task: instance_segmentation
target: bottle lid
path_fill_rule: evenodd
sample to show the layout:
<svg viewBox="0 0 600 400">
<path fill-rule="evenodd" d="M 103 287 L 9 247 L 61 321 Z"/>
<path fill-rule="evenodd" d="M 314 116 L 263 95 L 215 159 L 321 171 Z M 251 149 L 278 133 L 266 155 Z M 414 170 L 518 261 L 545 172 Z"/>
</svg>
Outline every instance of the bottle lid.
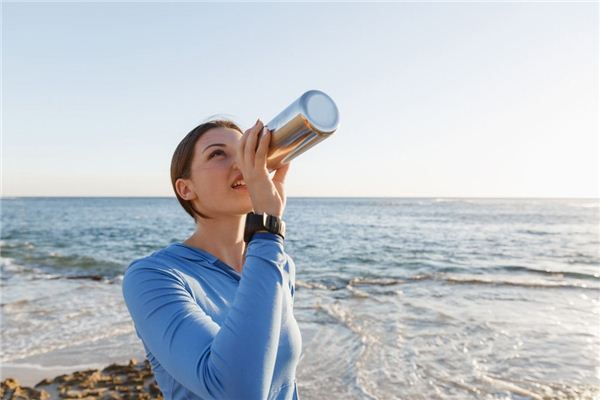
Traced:
<svg viewBox="0 0 600 400">
<path fill-rule="evenodd" d="M 332 133 L 337 129 L 339 122 L 339 112 L 337 107 L 333 100 L 328 95 L 321 91 L 317 90 L 311 90 L 304 93 L 301 101 L 308 121 L 315 129 L 321 133 L 328 134 Z"/>
</svg>

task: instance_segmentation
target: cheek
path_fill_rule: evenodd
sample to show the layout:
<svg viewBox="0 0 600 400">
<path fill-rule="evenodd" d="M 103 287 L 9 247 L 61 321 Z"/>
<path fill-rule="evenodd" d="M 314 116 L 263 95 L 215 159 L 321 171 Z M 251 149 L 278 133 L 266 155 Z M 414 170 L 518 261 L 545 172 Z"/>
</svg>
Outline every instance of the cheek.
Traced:
<svg viewBox="0 0 600 400">
<path fill-rule="evenodd" d="M 215 193 L 226 189 L 228 184 L 229 175 L 229 168 L 210 167 L 212 168 L 205 168 L 199 171 L 195 185 L 198 193 L 202 197 L 206 196 L 211 197 Z"/>
</svg>

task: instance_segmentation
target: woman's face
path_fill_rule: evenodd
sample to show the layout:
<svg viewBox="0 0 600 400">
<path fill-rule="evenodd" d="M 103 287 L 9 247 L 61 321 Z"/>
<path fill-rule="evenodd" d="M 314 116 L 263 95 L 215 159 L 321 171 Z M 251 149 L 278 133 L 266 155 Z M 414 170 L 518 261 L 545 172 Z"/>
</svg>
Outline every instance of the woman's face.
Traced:
<svg viewBox="0 0 600 400">
<path fill-rule="evenodd" d="M 206 132 L 196 141 L 191 168 L 191 179 L 186 180 L 189 184 L 187 189 L 195 194 L 189 193 L 188 199 L 192 200 L 194 207 L 200 212 L 208 216 L 227 215 L 245 215 L 253 209 L 248 189 L 234 189 L 230 186 L 242 175 L 237 163 L 237 147 L 242 137 L 241 133 L 237 130 L 223 127 L 217 127 Z"/>
</svg>

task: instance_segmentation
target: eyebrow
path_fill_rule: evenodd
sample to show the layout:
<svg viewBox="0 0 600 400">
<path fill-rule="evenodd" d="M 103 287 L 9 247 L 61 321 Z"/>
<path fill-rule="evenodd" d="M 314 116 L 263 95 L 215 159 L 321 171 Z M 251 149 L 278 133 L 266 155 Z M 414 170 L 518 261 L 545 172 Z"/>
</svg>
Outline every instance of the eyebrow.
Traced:
<svg viewBox="0 0 600 400">
<path fill-rule="evenodd" d="M 226 147 L 226 145 L 222 143 L 215 143 L 213 144 L 212 144 L 206 147 L 203 151 L 204 152 L 209 148 L 213 146 L 219 146 Z"/>
</svg>

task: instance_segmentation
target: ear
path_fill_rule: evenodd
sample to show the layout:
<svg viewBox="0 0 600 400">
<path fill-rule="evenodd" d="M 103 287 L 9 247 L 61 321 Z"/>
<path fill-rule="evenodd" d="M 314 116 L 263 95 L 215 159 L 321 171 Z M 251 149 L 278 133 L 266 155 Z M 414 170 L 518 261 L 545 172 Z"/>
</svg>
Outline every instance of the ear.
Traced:
<svg viewBox="0 0 600 400">
<path fill-rule="evenodd" d="M 191 180 L 179 178 L 175 183 L 176 190 L 180 197 L 186 200 L 192 200 L 197 197 Z"/>
</svg>

